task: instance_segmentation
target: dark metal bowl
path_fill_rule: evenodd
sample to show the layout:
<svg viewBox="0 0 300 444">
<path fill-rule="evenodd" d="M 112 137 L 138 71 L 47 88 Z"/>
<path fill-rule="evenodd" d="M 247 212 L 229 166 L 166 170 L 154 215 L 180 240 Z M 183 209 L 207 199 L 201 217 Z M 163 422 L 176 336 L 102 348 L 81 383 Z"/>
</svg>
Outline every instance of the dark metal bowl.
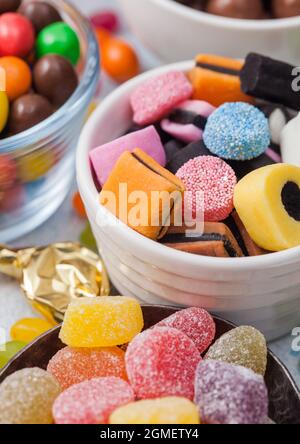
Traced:
<svg viewBox="0 0 300 444">
<path fill-rule="evenodd" d="M 296 385 L 287 369 L 273 353 L 269 351 L 267 370 L 265 378 L 269 393 L 270 404 L 269 417 L 278 424 L 300 424 L 300 393 Z M 38 367 L 46 369 L 48 362 L 56 352 L 65 346 L 58 337 L 60 326 L 58 326 L 38 338 L 26 347 L 10 361 L 7 365 L 0 373 L 0 383 L 9 375 L 18 370 L 28 367 Z M 179 310 L 171 307 L 159 306 L 142 306 L 146 329 Z M 216 339 L 222 335 L 235 327 L 235 325 L 220 318 L 214 317 L 217 329 Z"/>
</svg>

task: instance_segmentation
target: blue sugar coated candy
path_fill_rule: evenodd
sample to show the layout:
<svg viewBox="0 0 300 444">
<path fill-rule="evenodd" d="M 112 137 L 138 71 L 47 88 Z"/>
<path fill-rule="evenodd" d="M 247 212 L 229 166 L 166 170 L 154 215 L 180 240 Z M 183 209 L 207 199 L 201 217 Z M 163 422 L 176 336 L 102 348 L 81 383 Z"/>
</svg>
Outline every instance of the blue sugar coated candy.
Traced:
<svg viewBox="0 0 300 444">
<path fill-rule="evenodd" d="M 270 132 L 267 117 L 257 108 L 244 102 L 236 102 L 234 103 L 227 103 L 219 107 L 208 119 L 203 138 L 205 144 L 212 153 L 224 159 L 237 160 L 243 161 L 253 159 L 263 154 L 270 144 Z"/>
</svg>

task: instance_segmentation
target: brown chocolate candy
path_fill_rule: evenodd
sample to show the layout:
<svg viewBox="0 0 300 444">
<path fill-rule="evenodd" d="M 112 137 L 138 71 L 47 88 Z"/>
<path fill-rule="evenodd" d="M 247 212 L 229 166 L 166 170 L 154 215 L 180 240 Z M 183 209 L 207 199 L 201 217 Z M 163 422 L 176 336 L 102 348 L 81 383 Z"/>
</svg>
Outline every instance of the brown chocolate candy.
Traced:
<svg viewBox="0 0 300 444">
<path fill-rule="evenodd" d="M 48 3 L 44 2 L 37 2 L 23 2 L 19 10 L 19 13 L 28 18 L 32 23 L 37 33 L 38 33 L 45 27 L 55 22 L 61 21 L 62 19 L 59 13 L 53 6 Z"/>
<path fill-rule="evenodd" d="M 21 3 L 21 0 L 0 0 L 0 13 L 11 12 L 16 11 L 19 7 Z"/>
<path fill-rule="evenodd" d="M 14 101 L 11 107 L 9 120 L 8 125 L 9 131 L 11 135 L 16 134 L 26 130 L 30 128 L 44 120 L 52 114 L 54 110 L 52 106 L 48 100 L 44 97 L 37 94 L 28 94 L 21 97 Z"/>
<path fill-rule="evenodd" d="M 295 16 L 300 15 L 300 0 L 273 0 L 272 7 L 272 11 L 275 18 L 286 18 Z"/>
<path fill-rule="evenodd" d="M 207 12 L 216 15 L 227 17 L 243 19 L 261 19 L 265 17 L 263 6 L 261 0 L 209 0 L 206 8 Z"/>
<path fill-rule="evenodd" d="M 52 54 L 42 57 L 35 65 L 33 71 L 33 76 L 34 86 L 37 93 L 47 98 L 55 107 L 59 107 L 63 105 L 73 93 L 78 84 L 78 76 L 72 64 L 67 59 L 59 55 Z"/>
</svg>

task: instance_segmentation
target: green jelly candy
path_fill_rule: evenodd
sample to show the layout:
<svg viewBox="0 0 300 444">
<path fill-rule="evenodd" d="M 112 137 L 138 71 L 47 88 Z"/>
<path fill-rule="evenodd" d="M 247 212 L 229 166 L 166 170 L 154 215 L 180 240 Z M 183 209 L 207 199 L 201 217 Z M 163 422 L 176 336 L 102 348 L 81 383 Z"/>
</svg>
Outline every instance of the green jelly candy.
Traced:
<svg viewBox="0 0 300 444">
<path fill-rule="evenodd" d="M 0 347 L 0 358 L 0 368 L 3 368 L 18 352 L 26 346 L 26 342 L 16 341 L 10 341 Z"/>
<path fill-rule="evenodd" d="M 38 35 L 36 42 L 36 49 L 37 57 L 40 58 L 48 54 L 58 54 L 65 57 L 70 60 L 73 65 L 76 65 L 80 57 L 80 44 L 79 39 L 75 31 L 67 24 L 63 22 L 56 22 L 45 27 Z"/>
<path fill-rule="evenodd" d="M 87 223 L 85 228 L 83 232 L 81 233 L 80 237 L 80 241 L 83 246 L 90 249 L 90 250 L 97 251 L 97 245 L 93 234 L 89 223 Z"/>
</svg>

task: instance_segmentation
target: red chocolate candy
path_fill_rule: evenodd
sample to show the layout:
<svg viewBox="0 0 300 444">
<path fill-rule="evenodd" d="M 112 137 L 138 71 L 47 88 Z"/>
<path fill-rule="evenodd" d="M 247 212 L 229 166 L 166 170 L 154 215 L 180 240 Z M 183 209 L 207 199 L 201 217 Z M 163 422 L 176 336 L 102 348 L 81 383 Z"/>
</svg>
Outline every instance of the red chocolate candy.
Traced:
<svg viewBox="0 0 300 444">
<path fill-rule="evenodd" d="M 10 55 L 20 57 L 24 57 L 28 55 L 34 46 L 35 36 L 35 32 L 32 24 L 27 18 L 17 13 L 8 12 L 0 16 L 0 56 Z"/>
<path fill-rule="evenodd" d="M 18 12 L 29 19 L 34 27 L 37 34 L 45 27 L 51 24 L 62 20 L 62 19 L 59 13 L 53 6 L 48 3 L 44 2 L 32 2 L 27 2 L 22 4 Z"/>
</svg>

